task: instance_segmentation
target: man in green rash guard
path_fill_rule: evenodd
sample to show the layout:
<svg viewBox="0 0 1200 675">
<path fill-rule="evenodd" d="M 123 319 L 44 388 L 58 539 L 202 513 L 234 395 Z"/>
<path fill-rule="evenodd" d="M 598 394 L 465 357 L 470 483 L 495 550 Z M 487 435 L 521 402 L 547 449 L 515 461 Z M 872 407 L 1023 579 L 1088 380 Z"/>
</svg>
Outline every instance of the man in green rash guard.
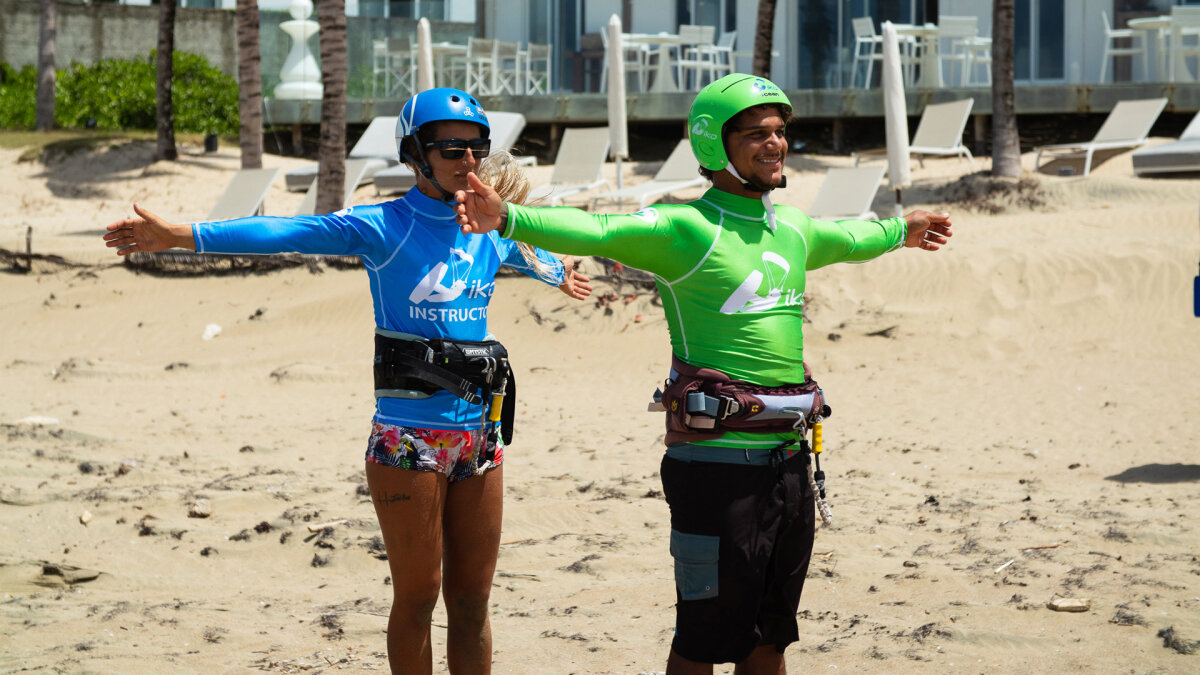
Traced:
<svg viewBox="0 0 1200 675">
<path fill-rule="evenodd" d="M 714 186 L 693 203 L 650 207 L 632 215 L 593 215 L 574 208 L 532 208 L 503 203 L 490 187 L 468 174 L 471 191 L 456 193 L 458 218 L 465 233 L 500 229 L 503 236 L 562 253 L 602 255 L 654 273 L 662 298 L 673 350 L 672 383 L 700 382 L 702 392 L 716 392 L 721 378 L 743 381 L 757 398 L 739 408 L 722 394 L 704 394 L 693 411 L 693 397 L 671 398 L 673 383 L 663 395 L 668 411 L 667 447 L 660 473 L 671 514 L 670 550 L 674 559 L 677 596 L 676 630 L 667 666 L 668 674 L 711 673 L 713 663 L 736 663 L 735 673 L 785 673 L 783 650 L 799 638 L 795 616 L 810 557 L 815 527 L 814 498 L 807 476 L 810 457 L 803 433 L 807 422 L 819 421 L 823 404 L 804 367 L 802 331 L 805 272 L 834 263 L 867 261 L 902 246 L 936 252 L 952 233 L 949 215 L 919 211 L 881 221 L 815 221 L 797 209 L 770 203 L 770 191 L 785 184 L 782 172 L 788 145 L 783 131 L 792 112 L 789 100 L 777 86 L 762 78 L 734 73 L 708 85 L 696 97 L 687 122 L 693 152 Z M 792 417 L 754 425 L 746 408 L 766 418 L 769 400 Z M 682 401 L 689 414 L 678 413 Z"/>
</svg>

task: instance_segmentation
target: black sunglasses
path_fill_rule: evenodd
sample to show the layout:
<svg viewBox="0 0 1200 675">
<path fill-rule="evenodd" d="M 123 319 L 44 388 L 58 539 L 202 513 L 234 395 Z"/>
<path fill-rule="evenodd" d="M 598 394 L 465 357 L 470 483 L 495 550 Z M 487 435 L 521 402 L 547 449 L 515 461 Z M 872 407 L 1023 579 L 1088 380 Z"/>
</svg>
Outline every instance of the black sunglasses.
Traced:
<svg viewBox="0 0 1200 675">
<path fill-rule="evenodd" d="M 423 146 L 426 150 L 437 148 L 444 159 L 457 160 L 463 157 L 468 148 L 476 159 L 483 159 L 489 154 L 491 142 L 489 138 L 464 139 L 453 138 L 428 142 Z"/>
</svg>

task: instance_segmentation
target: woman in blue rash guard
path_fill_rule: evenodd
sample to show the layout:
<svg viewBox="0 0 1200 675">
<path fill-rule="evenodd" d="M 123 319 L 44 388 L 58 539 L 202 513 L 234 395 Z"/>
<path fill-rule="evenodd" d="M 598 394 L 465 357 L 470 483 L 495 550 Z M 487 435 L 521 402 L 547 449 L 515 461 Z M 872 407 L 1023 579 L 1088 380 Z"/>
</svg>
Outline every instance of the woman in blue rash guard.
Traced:
<svg viewBox="0 0 1200 675">
<path fill-rule="evenodd" d="M 452 207 L 454 191 L 467 189 L 467 172 L 489 173 L 493 184 L 508 185 L 507 200 L 523 202 L 529 186 L 505 152 L 480 166 L 490 150 L 488 118 L 475 99 L 463 91 L 442 88 L 419 93 L 406 103 L 396 126 L 401 158 L 417 175 L 417 187 L 398 200 L 349 208 L 329 215 L 286 218 L 258 217 L 187 225 L 171 224 L 134 204 L 137 217 L 110 224 L 103 239 L 121 255 L 176 247 L 210 253 L 257 254 L 284 252 L 359 256 L 369 277 L 376 324 L 376 408 L 366 456 L 366 476 L 388 555 L 394 595 L 387 633 L 388 656 L 393 672 L 431 672 L 431 618 L 440 590 L 448 615 L 447 658 L 451 672 L 489 673 L 492 655 L 488 602 L 501 538 L 503 445 L 491 394 L 503 394 L 507 362 L 496 343 L 487 341 L 487 309 L 498 267 L 508 265 L 557 286 L 569 296 L 581 300 L 591 293 L 590 279 L 577 271 L 570 256 L 560 262 L 545 252 L 495 236 L 461 234 Z M 430 365 L 453 357 L 470 362 L 457 371 Z"/>
</svg>

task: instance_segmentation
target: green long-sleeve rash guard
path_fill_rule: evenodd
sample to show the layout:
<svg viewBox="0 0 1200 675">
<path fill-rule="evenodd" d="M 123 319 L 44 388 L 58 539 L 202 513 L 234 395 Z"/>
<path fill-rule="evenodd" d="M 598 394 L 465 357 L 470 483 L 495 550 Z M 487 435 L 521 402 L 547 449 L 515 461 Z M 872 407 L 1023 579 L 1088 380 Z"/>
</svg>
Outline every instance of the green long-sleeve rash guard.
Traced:
<svg viewBox="0 0 1200 675">
<path fill-rule="evenodd" d="M 674 353 L 688 364 L 717 369 L 733 377 L 768 386 L 803 381 L 803 301 L 807 272 L 833 263 L 866 261 L 902 246 L 906 236 L 906 223 L 901 217 L 880 221 L 819 221 L 790 206 L 776 205 L 777 229 L 771 231 L 762 201 L 734 195 L 713 188 L 697 201 L 679 205 L 658 205 L 630 215 L 592 215 L 574 208 L 532 208 L 510 205 L 506 236 L 562 253 L 605 256 L 654 274 L 661 294 Z"/>
</svg>

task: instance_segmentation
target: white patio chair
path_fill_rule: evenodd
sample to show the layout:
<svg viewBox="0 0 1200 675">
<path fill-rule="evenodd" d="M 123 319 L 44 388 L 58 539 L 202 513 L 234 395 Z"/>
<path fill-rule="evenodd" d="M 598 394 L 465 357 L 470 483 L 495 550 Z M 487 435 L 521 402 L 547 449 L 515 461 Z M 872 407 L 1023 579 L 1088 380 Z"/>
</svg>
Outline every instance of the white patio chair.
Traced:
<svg viewBox="0 0 1200 675">
<path fill-rule="evenodd" d="M 736 30 L 722 33 L 715 45 L 707 48 L 710 59 L 710 66 L 711 80 L 714 81 L 733 72 L 734 64 L 734 52 L 737 35 Z"/>
<path fill-rule="evenodd" d="M 672 65 L 675 67 L 677 80 L 681 88 L 685 90 L 699 90 L 701 73 L 709 69 L 709 61 L 707 57 L 707 50 L 711 49 L 714 44 L 715 28 L 710 25 L 700 25 L 680 24 L 678 33 L 680 40 L 676 47 Z M 689 87 L 689 81 L 687 77 L 689 73 L 694 76 L 694 88 Z"/>
<path fill-rule="evenodd" d="M 530 43 L 526 50 L 526 63 L 524 69 L 524 94 L 547 94 L 550 88 L 552 68 L 551 62 L 552 50 L 551 45 Z"/>
<path fill-rule="evenodd" d="M 1105 83 L 1110 59 L 1115 56 L 1140 56 L 1143 69 L 1143 78 L 1149 82 L 1149 60 L 1145 40 L 1146 36 L 1144 32 L 1127 28 L 1123 29 L 1113 29 L 1107 12 L 1102 10 L 1100 14 L 1103 22 L 1104 40 L 1104 52 L 1099 79 L 1099 83 Z M 1116 45 L 1116 40 L 1130 40 L 1130 46 L 1120 46 Z"/>
<path fill-rule="evenodd" d="M 1200 6 L 1173 6 L 1171 10 L 1170 81 L 1189 81 L 1193 79 L 1187 74 L 1180 74 L 1176 72 L 1180 67 L 1187 69 L 1187 59 L 1196 58 L 1200 72 Z M 1195 42 L 1191 41 L 1187 38 L 1193 38 Z"/>
<path fill-rule="evenodd" d="M 383 75 L 383 96 L 389 98 L 408 98 L 415 91 L 416 81 L 416 53 L 410 37 L 404 36 L 373 41 L 373 80 L 372 91 L 376 92 L 380 75 Z"/>
<path fill-rule="evenodd" d="M 599 202 L 608 201 L 621 203 L 626 200 L 638 202 L 638 209 L 641 210 L 658 197 L 691 188 L 703 187 L 708 181 L 698 174 L 698 164 L 692 152 L 689 140 L 685 138 L 678 143 L 662 166 L 651 180 L 593 196 L 589 201 L 589 210 L 594 209 Z"/>
<path fill-rule="evenodd" d="M 957 68 L 959 86 L 966 86 L 970 81 L 972 52 L 970 46 L 973 40 L 978 37 L 978 18 L 973 16 L 952 16 L 942 15 L 938 22 L 938 38 L 942 43 L 939 49 L 939 59 L 942 64 L 947 64 L 951 67 L 943 67 L 948 82 L 955 81 L 954 72 Z"/>
<path fill-rule="evenodd" d="M 378 95 L 379 85 L 381 78 L 383 81 L 383 90 L 387 90 L 389 82 L 387 40 L 385 39 L 377 39 L 372 41 L 373 71 L 372 92 L 372 96 Z"/>
<path fill-rule="evenodd" d="M 874 62 L 883 60 L 882 45 L 882 36 L 876 33 L 873 21 L 870 17 L 860 17 L 852 19 L 852 24 L 855 36 L 853 68 L 851 74 L 851 88 L 854 88 L 854 83 L 857 77 L 860 62 L 866 62 L 866 73 L 862 88 L 870 88 Z"/>
<path fill-rule="evenodd" d="M 642 92 L 646 91 L 649 75 L 652 69 L 650 62 L 652 53 L 648 45 L 623 43 L 624 66 L 627 78 L 631 75 L 635 77 L 638 85 L 637 91 Z M 608 56 L 608 31 L 603 29 L 599 33 L 605 53 L 602 65 L 600 83 L 600 92 L 607 92 Z"/>
<path fill-rule="evenodd" d="M 1167 98 L 1132 100 L 1120 101 L 1108 115 L 1100 129 L 1090 141 L 1049 145 L 1036 148 L 1035 171 L 1040 168 L 1040 159 L 1043 153 L 1048 151 L 1063 157 L 1084 157 L 1083 176 L 1087 176 L 1090 172 L 1093 155 L 1096 150 L 1121 149 L 1137 147 L 1144 144 L 1155 122 L 1167 103 Z"/>
<path fill-rule="evenodd" d="M 504 93 L 512 95 L 521 92 L 522 82 L 522 54 L 518 43 L 497 40 L 494 44 L 494 52 L 493 56 L 495 66 L 492 70 L 492 92 L 497 95 Z"/>
<path fill-rule="evenodd" d="M 468 37 L 466 55 L 451 58 L 450 64 L 451 78 L 454 82 L 462 84 L 462 89 L 478 96 L 489 96 L 497 93 L 493 86 L 497 67 L 496 56 L 496 41 L 491 39 Z"/>
</svg>

